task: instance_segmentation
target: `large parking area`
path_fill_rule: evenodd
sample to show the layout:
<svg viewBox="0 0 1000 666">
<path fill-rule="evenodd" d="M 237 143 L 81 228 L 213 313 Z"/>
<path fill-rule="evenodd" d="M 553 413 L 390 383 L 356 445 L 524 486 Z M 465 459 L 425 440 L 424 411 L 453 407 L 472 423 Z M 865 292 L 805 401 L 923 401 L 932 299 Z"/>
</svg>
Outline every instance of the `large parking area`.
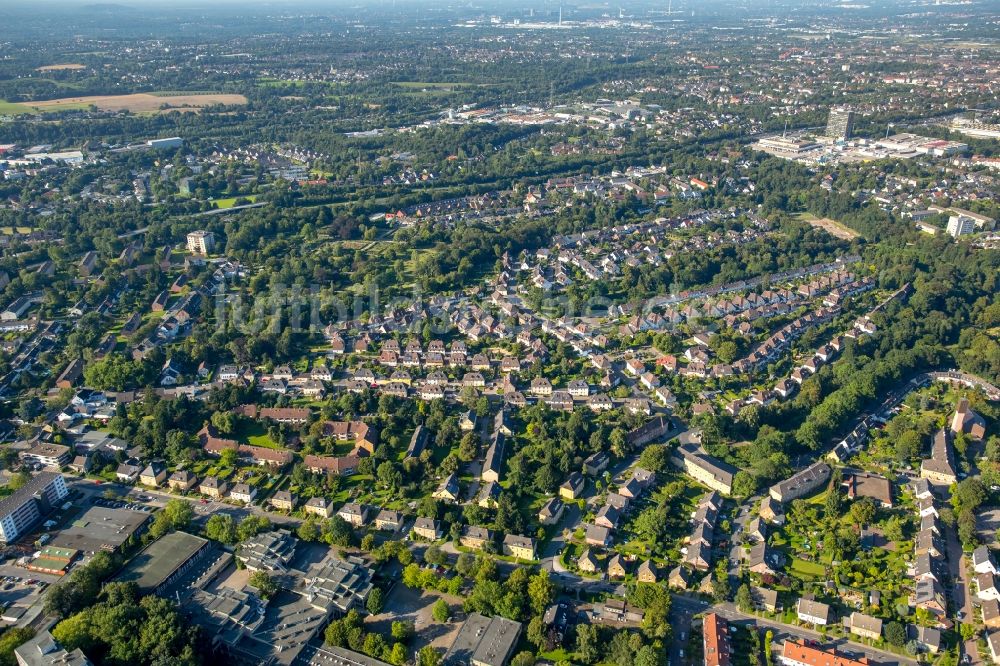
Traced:
<svg viewBox="0 0 1000 666">
<path fill-rule="evenodd" d="M 128 509 L 136 511 L 140 511 L 148 513 L 154 509 L 146 505 L 119 500 L 112 500 L 101 497 L 92 497 L 91 502 L 93 505 L 112 509 Z"/>
</svg>

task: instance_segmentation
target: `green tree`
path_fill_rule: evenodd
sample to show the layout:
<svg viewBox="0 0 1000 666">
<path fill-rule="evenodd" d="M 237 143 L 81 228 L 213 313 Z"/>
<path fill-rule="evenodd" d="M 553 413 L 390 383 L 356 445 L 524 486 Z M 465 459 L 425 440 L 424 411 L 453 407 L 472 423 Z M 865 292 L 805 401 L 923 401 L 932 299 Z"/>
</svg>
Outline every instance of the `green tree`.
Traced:
<svg viewBox="0 0 1000 666">
<path fill-rule="evenodd" d="M 7 485 L 8 489 L 15 491 L 25 486 L 31 477 L 24 472 L 16 472 L 10 476 Z"/>
<path fill-rule="evenodd" d="M 576 630 L 576 652 L 578 657 L 583 664 L 594 664 L 600 657 L 600 649 L 598 629 L 596 626 L 587 624 L 578 624 Z"/>
<path fill-rule="evenodd" d="M 319 527 L 314 519 L 307 519 L 301 523 L 297 530 L 297 536 L 304 541 L 318 541 L 321 535 L 321 532 Z"/>
<path fill-rule="evenodd" d="M 885 639 L 891 644 L 897 646 L 903 646 L 906 640 L 906 631 L 902 624 L 894 621 L 885 625 Z"/>
<path fill-rule="evenodd" d="M 440 666 L 443 662 L 442 655 L 433 648 L 429 646 L 425 646 L 418 652 L 417 659 L 417 666 Z"/>
<path fill-rule="evenodd" d="M 852 518 L 857 525 L 862 526 L 869 525 L 874 518 L 876 513 L 876 507 L 873 500 L 868 497 L 863 497 L 854 502 L 851 506 L 850 512 Z"/>
<path fill-rule="evenodd" d="M 414 622 L 404 621 L 393 621 L 391 625 L 391 634 L 394 640 L 406 643 L 410 642 L 413 638 L 415 634 Z"/>
<path fill-rule="evenodd" d="M 549 574 L 545 569 L 540 569 L 536 574 L 531 577 L 528 586 L 528 592 L 530 600 L 532 612 L 537 615 L 542 615 L 552 602 L 554 592 L 554 588 L 549 578 Z"/>
<path fill-rule="evenodd" d="M 384 601 L 382 591 L 378 587 L 371 590 L 366 601 L 366 608 L 373 616 L 381 613 Z"/>
<path fill-rule="evenodd" d="M 753 601 L 751 592 L 749 586 L 745 583 L 738 588 L 734 601 L 739 609 L 744 612 L 750 612 L 753 607 Z"/>
<path fill-rule="evenodd" d="M 215 513 L 206 521 L 205 528 L 205 535 L 209 538 L 222 543 L 230 545 L 235 544 L 237 540 L 237 529 L 235 521 L 230 514 L 222 513 Z"/>
<path fill-rule="evenodd" d="M 256 588 L 263 599 L 271 599 L 278 593 L 279 589 L 276 581 L 268 574 L 262 570 L 258 570 L 251 574 L 248 581 L 250 585 Z"/>
<path fill-rule="evenodd" d="M 89 613 L 79 613 L 63 620 L 53 627 L 51 632 L 56 641 L 65 649 L 69 651 L 79 648 L 85 652 L 89 652 L 93 646 L 91 638 L 93 630 Z"/>
<path fill-rule="evenodd" d="M 30 628 L 12 627 L 0 634 L 0 666 L 16 666 L 17 662 L 14 655 L 14 650 L 21 645 L 29 640 L 35 635 L 35 631 Z"/>
<path fill-rule="evenodd" d="M 535 664 L 536 658 L 534 654 L 528 651 L 523 651 L 514 656 L 514 657 L 511 661 L 511 666 L 532 666 Z"/>
<path fill-rule="evenodd" d="M 451 610 L 449 604 L 443 599 L 438 599 L 434 604 L 432 608 L 432 616 L 435 621 L 442 623 L 447 622 L 451 616 Z"/>
</svg>

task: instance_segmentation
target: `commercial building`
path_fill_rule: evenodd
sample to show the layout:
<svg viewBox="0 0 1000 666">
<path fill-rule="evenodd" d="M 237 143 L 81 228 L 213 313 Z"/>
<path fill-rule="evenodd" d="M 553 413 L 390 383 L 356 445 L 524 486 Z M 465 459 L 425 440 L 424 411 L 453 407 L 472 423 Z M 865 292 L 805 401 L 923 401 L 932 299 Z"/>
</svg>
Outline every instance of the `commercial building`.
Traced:
<svg viewBox="0 0 1000 666">
<path fill-rule="evenodd" d="M 50 472 L 43 472 L 31 478 L 23 487 L 9 496 L 0 500 L 0 540 L 9 543 L 14 541 L 29 530 L 45 515 L 67 497 L 69 491 L 61 474 Z"/>
<path fill-rule="evenodd" d="M 793 137 L 778 136 L 764 138 L 759 141 L 757 145 L 762 151 L 772 154 L 787 155 L 796 155 L 820 149 L 820 144 L 813 140 L 807 138 Z"/>
<path fill-rule="evenodd" d="M 522 627 L 521 623 L 500 617 L 489 618 L 477 613 L 471 613 L 444 658 L 444 666 L 506 666 L 517 644 Z"/>
<path fill-rule="evenodd" d="M 141 535 L 151 520 L 151 513 L 129 509 L 119 509 L 94 506 L 88 509 L 68 526 L 60 531 L 51 540 L 52 545 L 63 548 L 74 549 L 87 553 L 95 553 L 99 551 L 114 552 L 120 549 L 131 537 Z"/>
<path fill-rule="evenodd" d="M 830 109 L 826 131 L 826 136 L 836 140 L 846 140 L 852 138 L 855 118 L 853 110 L 845 107 L 835 107 Z"/>
<path fill-rule="evenodd" d="M 179 137 L 171 137 L 167 138 L 147 140 L 147 146 L 154 149 L 169 149 L 181 147 L 183 144 L 183 139 Z"/>
<path fill-rule="evenodd" d="M 211 550 L 208 540 L 183 532 L 178 531 L 166 535 L 148 546 L 128 563 L 115 579 L 119 582 L 135 582 L 142 594 L 156 594 L 183 575 L 187 570 Z"/>
<path fill-rule="evenodd" d="M 186 240 L 186 247 L 189 252 L 196 254 L 207 255 L 215 248 L 215 237 L 213 232 L 202 230 L 197 230 L 187 234 Z"/>
</svg>

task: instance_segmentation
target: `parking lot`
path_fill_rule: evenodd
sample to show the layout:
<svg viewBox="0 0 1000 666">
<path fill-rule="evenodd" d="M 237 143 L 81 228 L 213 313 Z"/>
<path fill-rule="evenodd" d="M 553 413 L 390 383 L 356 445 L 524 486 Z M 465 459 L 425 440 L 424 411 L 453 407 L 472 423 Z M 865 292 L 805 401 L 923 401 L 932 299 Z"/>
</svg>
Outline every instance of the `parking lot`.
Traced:
<svg viewBox="0 0 1000 666">
<path fill-rule="evenodd" d="M 117 500 L 111 500 L 101 497 L 92 497 L 90 502 L 94 505 L 112 509 L 127 509 L 149 513 L 153 510 L 152 507 L 137 503 Z"/>
</svg>

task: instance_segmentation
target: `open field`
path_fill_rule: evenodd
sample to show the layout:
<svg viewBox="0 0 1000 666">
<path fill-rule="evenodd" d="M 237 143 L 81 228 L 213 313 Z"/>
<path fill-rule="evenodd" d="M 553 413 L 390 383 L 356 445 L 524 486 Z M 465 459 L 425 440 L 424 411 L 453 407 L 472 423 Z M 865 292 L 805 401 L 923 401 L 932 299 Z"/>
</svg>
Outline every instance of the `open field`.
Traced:
<svg viewBox="0 0 1000 666">
<path fill-rule="evenodd" d="M 808 213 L 802 213 L 797 216 L 801 221 L 806 222 L 812 226 L 818 228 L 823 229 L 833 236 L 845 240 L 851 240 L 858 237 L 859 234 L 840 223 L 829 218 L 818 218 Z"/>
<path fill-rule="evenodd" d="M 30 108 L 21 104 L 8 102 L 0 99 L 0 115 L 32 114 L 37 112 Z"/>
<path fill-rule="evenodd" d="M 256 195 L 247 195 L 239 197 L 231 197 L 211 200 L 211 203 L 215 204 L 219 209 L 228 209 L 234 207 L 236 201 L 241 198 L 249 200 L 252 203 L 256 201 Z"/>
<path fill-rule="evenodd" d="M 77 63 L 62 63 L 60 64 L 56 64 L 44 66 L 36 68 L 36 71 L 49 71 L 72 70 L 80 70 L 85 68 L 85 65 Z"/>
<path fill-rule="evenodd" d="M 452 89 L 477 86 L 477 84 L 466 82 L 419 82 L 397 81 L 392 83 L 394 85 L 406 88 L 423 89 L 437 89 L 448 90 Z"/>
<path fill-rule="evenodd" d="M 216 104 L 238 105 L 247 104 L 247 99 L 241 94 L 220 94 L 216 93 L 169 95 L 142 93 L 124 95 L 70 97 L 51 100 L 28 102 L 10 105 L 17 108 L 7 111 L 8 113 L 45 112 L 88 108 L 92 105 L 103 111 L 119 111 L 126 110 L 137 113 L 152 112 L 163 110 L 181 110 L 196 111 L 200 108 Z M 4 112 L 4 103 L 0 103 L 0 113 Z"/>
</svg>

